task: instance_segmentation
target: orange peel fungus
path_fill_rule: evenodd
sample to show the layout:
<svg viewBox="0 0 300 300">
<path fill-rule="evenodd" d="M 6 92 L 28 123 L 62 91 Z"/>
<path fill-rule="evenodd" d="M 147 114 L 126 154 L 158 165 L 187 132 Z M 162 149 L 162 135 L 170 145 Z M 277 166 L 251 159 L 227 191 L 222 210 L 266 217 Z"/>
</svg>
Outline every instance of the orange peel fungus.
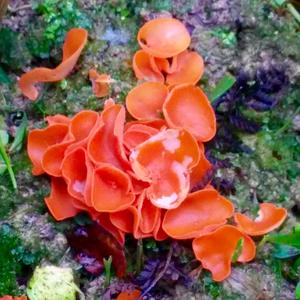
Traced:
<svg viewBox="0 0 300 300">
<path fill-rule="evenodd" d="M 213 165 L 206 159 L 204 143 L 212 139 L 216 132 L 216 118 L 212 106 L 202 89 L 196 86 L 204 71 L 203 60 L 199 54 L 187 49 L 190 43 L 190 36 L 182 23 L 172 18 L 163 18 L 149 21 L 138 32 L 138 41 L 142 48 L 134 55 L 133 68 L 137 78 L 144 81 L 132 89 L 126 97 L 126 106 L 115 103 L 113 99 L 106 100 L 102 111 L 83 110 L 71 117 L 62 115 L 46 116 L 47 126 L 42 129 L 34 129 L 29 132 L 27 148 L 34 175 L 48 174 L 51 179 L 51 191 L 45 202 L 52 216 L 58 221 L 73 217 L 84 211 L 109 232 L 123 247 L 126 235 L 130 234 L 136 239 L 151 237 L 160 242 L 168 238 L 180 240 L 193 239 L 192 246 L 195 256 L 201 263 L 203 267 L 211 272 L 214 280 L 222 281 L 230 275 L 232 262 L 237 246 L 242 246 L 236 261 L 246 263 L 255 257 L 255 245 L 250 236 L 262 235 L 279 227 L 286 218 L 286 210 L 269 203 L 261 203 L 259 216 L 255 221 L 240 213 L 234 213 L 234 207 L 231 201 L 225 198 L 206 181 L 206 187 L 200 189 L 201 182 Z M 87 33 L 81 29 L 73 29 L 67 35 L 64 46 L 62 63 L 56 69 L 37 68 L 23 75 L 19 82 L 22 92 L 33 101 L 38 95 L 34 83 L 59 80 L 68 74 L 74 66 L 87 39 Z M 95 95 L 101 97 L 107 96 L 110 77 L 91 69 L 89 74 Z M 136 299 L 141 293 L 136 290 L 131 293 L 121 293 L 117 299 Z M 233 216 L 237 226 L 227 224 Z M 127 111 L 135 120 L 126 120 Z"/>
<path fill-rule="evenodd" d="M 270 203 L 262 203 L 258 212 L 258 217 L 253 220 L 245 215 L 240 213 L 236 213 L 234 217 L 236 223 L 239 229 L 251 236 L 256 236 L 263 235 L 281 226 L 281 225 L 285 220 L 287 216 L 287 212 L 285 208 L 277 208 L 274 204 Z"/>
<path fill-rule="evenodd" d="M 52 69 L 41 67 L 33 69 L 22 75 L 18 83 L 21 90 L 24 95 L 31 100 L 36 100 L 38 96 L 38 91 L 34 84 L 41 82 L 54 82 L 59 81 L 63 79 L 70 74 L 76 63 L 87 41 L 88 34 L 86 30 L 81 28 L 74 28 L 67 33 L 65 41 L 63 47 L 63 56 L 61 64 L 56 67 L 57 68 Z"/>
</svg>

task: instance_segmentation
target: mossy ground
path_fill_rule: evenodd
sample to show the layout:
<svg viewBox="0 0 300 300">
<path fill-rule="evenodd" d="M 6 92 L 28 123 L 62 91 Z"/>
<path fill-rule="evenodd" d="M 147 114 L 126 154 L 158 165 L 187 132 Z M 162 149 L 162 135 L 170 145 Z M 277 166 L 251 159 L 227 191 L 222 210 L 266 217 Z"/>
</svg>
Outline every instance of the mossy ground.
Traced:
<svg viewBox="0 0 300 300">
<path fill-rule="evenodd" d="M 259 201 L 272 201 L 289 209 L 290 219 L 281 230 L 289 231 L 298 219 L 291 211 L 300 203 L 299 184 L 299 170 L 300 146 L 299 135 L 293 127 L 293 120 L 299 112 L 300 100 L 299 64 L 300 58 L 299 28 L 290 14 L 283 10 L 278 10 L 267 1 L 198 1 L 194 0 L 130 1 L 125 0 L 103 1 L 48 0 L 44 1 L 34 0 L 20 3 L 28 7 L 18 10 L 18 1 L 12 1 L 12 5 L 0 28 L 0 115 L 7 119 L 12 112 L 19 110 L 26 112 L 31 128 L 43 126 L 43 116 L 60 113 L 70 115 L 85 108 L 101 110 L 104 102 L 94 97 L 87 75 L 91 67 L 110 74 L 115 81 L 111 87 L 110 96 L 122 103 L 127 93 L 137 83 L 131 68 L 131 58 L 137 48 L 136 33 L 143 21 L 154 15 L 168 12 L 193 27 L 192 47 L 205 57 L 206 71 L 201 84 L 208 92 L 226 72 L 236 73 L 240 68 L 252 71 L 268 62 L 284 64 L 288 72 L 291 84 L 278 106 L 268 113 L 244 112 L 263 124 L 262 129 L 258 134 L 250 135 L 239 133 L 241 140 L 252 149 L 252 153 L 215 153 L 218 158 L 229 158 L 233 167 L 218 172 L 216 176 L 230 178 L 235 181 L 235 193 L 229 196 L 235 203 L 238 210 L 256 213 Z M 71 221 L 56 224 L 47 213 L 43 200 L 49 191 L 49 183 L 46 177 L 35 178 L 31 174 L 31 166 L 26 154 L 26 146 L 21 151 L 10 156 L 18 183 L 18 192 L 12 191 L 7 173 L 0 177 L 0 294 L 20 294 L 24 288 L 22 278 L 28 278 L 34 266 L 42 260 L 60 264 L 62 256 L 72 265 L 71 258 L 66 255 L 67 246 L 63 231 L 75 222 Z M 201 274 L 195 288 L 189 291 L 180 286 L 174 287 L 173 299 L 293 299 L 293 291 L 296 280 L 287 281 L 285 262 L 274 259 L 270 247 L 258 251 L 257 261 L 246 266 L 234 267 L 233 276 L 223 284 L 213 283 L 207 273 Z M 24 71 L 35 66 L 55 66 L 61 59 L 61 46 L 65 34 L 71 27 L 85 27 L 89 32 L 89 42 L 73 73 L 61 82 L 42 85 L 39 100 L 33 103 L 23 98 L 16 86 L 17 79 Z M 90 300 L 100 291 L 95 281 L 103 279 L 85 277 L 84 273 L 76 273 Z M 207 13 L 198 20 L 193 13 L 196 8 Z M 238 29 L 236 15 L 243 25 L 242 30 Z M 262 274 L 257 281 L 257 273 Z M 81 223 L 80 217 L 76 222 Z M 161 298 L 168 299 L 168 295 Z M 216 21 L 212 18 L 217 15 Z"/>
</svg>

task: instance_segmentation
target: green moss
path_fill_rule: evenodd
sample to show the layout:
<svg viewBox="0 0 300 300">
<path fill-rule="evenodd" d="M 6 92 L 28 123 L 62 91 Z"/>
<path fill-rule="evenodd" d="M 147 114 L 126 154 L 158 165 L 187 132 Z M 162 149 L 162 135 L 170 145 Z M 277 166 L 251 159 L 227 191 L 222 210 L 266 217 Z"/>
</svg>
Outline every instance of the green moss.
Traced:
<svg viewBox="0 0 300 300">
<path fill-rule="evenodd" d="M 30 270 L 34 266 L 39 262 L 43 254 L 42 251 L 33 253 L 24 248 L 20 239 L 17 233 L 10 226 L 6 224 L 2 224 L 0 227 L 0 291 L 0 297 L 7 294 L 18 294 L 21 292 L 18 287 L 17 279 L 18 277 L 27 276 Z"/>
<path fill-rule="evenodd" d="M 42 1 L 38 0 L 33 2 L 33 7 L 40 16 L 40 19 L 37 19 L 37 22 L 33 23 L 27 41 L 27 46 L 32 55 L 43 58 L 49 58 L 50 50 L 55 46 L 59 45 L 63 42 L 66 32 L 72 28 L 79 27 L 87 29 L 91 29 L 91 24 L 88 17 L 80 8 L 76 0 L 68 0 L 64 1 L 56 0 L 50 0 Z"/>
<path fill-rule="evenodd" d="M 19 69 L 25 64 L 23 63 L 27 61 L 31 58 L 25 46 L 25 41 L 23 37 L 19 34 L 15 32 L 8 28 L 0 28 L 0 41 L 1 39 L 0 48 L 0 65 L 7 69 L 14 70 Z"/>
</svg>

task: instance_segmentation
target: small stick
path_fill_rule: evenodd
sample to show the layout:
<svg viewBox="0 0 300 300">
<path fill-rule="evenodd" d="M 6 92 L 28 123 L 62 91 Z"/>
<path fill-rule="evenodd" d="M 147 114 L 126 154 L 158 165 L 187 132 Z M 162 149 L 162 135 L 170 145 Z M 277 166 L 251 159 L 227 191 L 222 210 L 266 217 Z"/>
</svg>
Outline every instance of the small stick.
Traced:
<svg viewBox="0 0 300 300">
<path fill-rule="evenodd" d="M 0 20 L 5 14 L 8 6 L 9 0 L 0 0 Z"/>
<path fill-rule="evenodd" d="M 137 300 L 142 300 L 144 296 L 148 293 L 149 293 L 150 290 L 154 288 L 154 287 L 158 282 L 164 275 L 168 268 L 170 264 L 173 253 L 173 244 L 172 244 L 169 250 L 166 262 L 164 268 L 162 270 L 153 281 L 150 285 Z"/>
</svg>

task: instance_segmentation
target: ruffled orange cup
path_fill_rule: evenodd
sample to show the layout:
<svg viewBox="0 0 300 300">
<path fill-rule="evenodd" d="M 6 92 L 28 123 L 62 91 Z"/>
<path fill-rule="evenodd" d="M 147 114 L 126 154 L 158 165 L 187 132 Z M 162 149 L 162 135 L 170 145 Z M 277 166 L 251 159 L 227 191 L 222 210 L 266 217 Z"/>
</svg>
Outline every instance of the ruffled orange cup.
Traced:
<svg viewBox="0 0 300 300">
<path fill-rule="evenodd" d="M 113 103 L 109 104 L 106 102 L 108 106 L 104 110 L 101 115 L 101 123 L 98 127 L 93 133 L 89 141 L 87 146 L 88 154 L 92 162 L 97 165 L 104 163 L 112 164 L 112 165 L 121 169 L 126 169 L 130 165 L 126 156 L 123 141 L 123 137 L 125 117 L 125 110 L 123 106 L 119 105 Z"/>
<path fill-rule="evenodd" d="M 170 209 L 177 208 L 186 197 L 190 187 L 190 170 L 199 162 L 200 151 L 198 145 L 193 136 L 184 130 L 169 129 L 160 132 L 141 144 L 133 150 L 130 156 L 131 166 L 135 173 L 138 179 L 149 182 L 150 186 L 147 190 L 147 196 L 154 205 L 161 208 Z"/>
<path fill-rule="evenodd" d="M 96 211 L 101 212 L 115 212 L 123 210 L 129 207 L 134 201 L 135 197 L 132 191 L 131 181 L 129 176 L 121 170 L 108 164 L 104 164 L 95 169 L 92 180 L 92 188 L 91 201 L 93 206 Z"/>
<path fill-rule="evenodd" d="M 156 65 L 156 61 L 155 63 L 154 58 L 149 54 L 143 50 L 138 50 L 134 55 L 132 65 L 135 75 L 138 79 L 153 82 L 157 82 L 164 83 L 165 79 L 162 73 Z"/>
<path fill-rule="evenodd" d="M 189 194 L 188 197 L 176 208 L 171 210 L 167 210 L 163 222 L 162 226 L 165 232 L 171 237 L 175 239 L 188 239 L 198 237 L 217 228 L 226 223 L 228 218 L 232 216 L 234 212 L 234 206 L 230 201 L 223 197 L 215 190 L 204 190 L 206 189 Z"/>
<path fill-rule="evenodd" d="M 231 264 L 233 256 L 239 241 L 242 239 L 242 245 L 241 252 L 237 259 L 238 262 L 249 262 L 255 257 L 256 249 L 255 243 L 253 241 L 250 237 L 243 233 L 235 227 L 230 225 L 225 225 L 210 233 L 202 236 L 193 240 L 193 250 L 196 257 L 201 263 L 204 268 L 209 270 L 212 274 L 213 280 L 218 281 L 222 281 L 229 277 L 231 272 Z"/>
<path fill-rule="evenodd" d="M 74 206 L 74 202 L 77 200 L 69 194 L 68 191 L 66 182 L 61 178 L 51 177 L 51 192 L 50 196 L 45 198 L 45 202 L 49 210 L 54 218 L 59 221 L 76 216 L 79 212 L 81 211 Z"/>
<path fill-rule="evenodd" d="M 271 203 L 260 203 L 260 209 L 258 213 L 258 217 L 254 220 L 250 219 L 249 217 L 245 215 L 240 213 L 236 213 L 234 217 L 236 223 L 239 229 L 249 235 L 254 236 L 258 236 L 263 235 L 281 226 L 281 225 L 285 220 L 287 216 L 287 210 L 284 208 L 280 208 Z"/>
<path fill-rule="evenodd" d="M 51 125 L 46 128 L 42 129 L 35 129 L 29 132 L 28 137 L 27 152 L 31 161 L 33 165 L 32 173 L 35 175 L 39 175 L 45 172 L 43 166 L 42 161 L 47 150 L 52 146 L 61 144 L 66 137 L 68 133 L 68 125 L 64 124 L 56 124 Z"/>
<path fill-rule="evenodd" d="M 59 81 L 66 77 L 71 72 L 75 65 L 87 41 L 88 34 L 86 30 L 81 28 L 74 28 L 67 33 L 63 47 L 63 58 L 61 64 L 54 69 L 45 68 L 41 67 L 40 68 L 36 68 L 22 75 L 18 83 L 21 90 L 23 94 L 31 100 L 36 100 L 38 96 L 38 91 L 34 84 L 41 82 L 52 82 Z"/>
<path fill-rule="evenodd" d="M 135 119 L 142 120 L 148 120 L 157 119 L 161 117 L 163 104 L 168 94 L 168 88 L 164 85 L 158 82 L 145 82 L 132 89 L 128 94 L 126 98 L 126 107 L 128 111 Z"/>
<path fill-rule="evenodd" d="M 204 93 L 200 88 L 190 84 L 184 84 L 175 87 L 172 89 L 163 105 L 163 110 L 164 116 L 168 124 L 172 128 L 183 128 L 190 132 L 199 142 L 206 142 L 210 140 L 215 136 L 216 130 L 216 119 L 214 111 L 209 101 Z"/>
<path fill-rule="evenodd" d="M 109 93 L 109 85 L 112 81 L 111 77 L 107 74 L 99 74 L 95 69 L 91 69 L 89 72 L 89 78 L 92 83 L 92 85 L 93 91 L 95 96 L 101 98 L 99 97 L 104 97 L 108 95 Z"/>
<path fill-rule="evenodd" d="M 204 72 L 204 63 L 202 58 L 197 52 L 191 51 L 184 51 L 177 56 L 176 61 L 177 62 L 176 69 L 172 70 L 166 77 L 166 84 L 170 86 L 187 83 L 195 84 L 199 81 L 202 76 Z"/>
</svg>

